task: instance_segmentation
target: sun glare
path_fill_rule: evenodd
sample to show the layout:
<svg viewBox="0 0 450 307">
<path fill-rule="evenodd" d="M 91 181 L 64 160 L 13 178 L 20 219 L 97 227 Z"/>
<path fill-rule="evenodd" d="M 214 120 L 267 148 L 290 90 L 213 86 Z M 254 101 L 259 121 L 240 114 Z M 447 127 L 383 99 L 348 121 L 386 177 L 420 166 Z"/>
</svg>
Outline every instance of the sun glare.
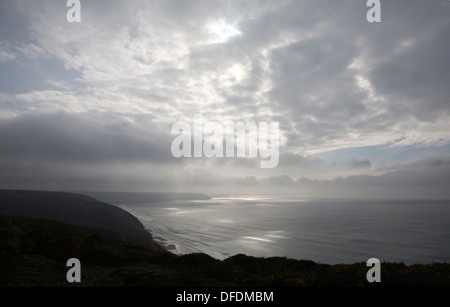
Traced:
<svg viewBox="0 0 450 307">
<path fill-rule="evenodd" d="M 207 26 L 207 30 L 210 34 L 214 36 L 214 39 L 213 39 L 215 43 L 223 43 L 229 40 L 234 37 L 242 35 L 241 31 L 238 29 L 236 23 L 230 23 L 224 20 L 225 19 L 220 19 L 219 21 L 211 23 Z"/>
</svg>

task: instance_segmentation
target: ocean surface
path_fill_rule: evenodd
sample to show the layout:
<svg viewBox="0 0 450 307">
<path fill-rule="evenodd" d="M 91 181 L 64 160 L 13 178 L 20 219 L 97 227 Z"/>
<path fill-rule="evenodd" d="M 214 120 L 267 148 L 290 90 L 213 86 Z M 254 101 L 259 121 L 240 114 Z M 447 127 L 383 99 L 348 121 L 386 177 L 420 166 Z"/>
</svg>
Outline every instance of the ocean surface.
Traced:
<svg viewBox="0 0 450 307">
<path fill-rule="evenodd" d="M 328 264 L 365 262 L 370 258 L 377 258 L 382 261 L 403 262 L 407 264 L 441 262 L 450 262 L 450 201 L 317 201 L 286 198 L 248 197 L 233 198 L 232 197 L 198 201 L 178 201 L 142 204 L 123 204 L 117 205 L 136 216 L 152 234 L 155 241 L 176 254 L 202 252 L 218 259 L 223 259 L 240 253 L 255 256 L 281 256 L 297 259 L 306 259 Z"/>
</svg>

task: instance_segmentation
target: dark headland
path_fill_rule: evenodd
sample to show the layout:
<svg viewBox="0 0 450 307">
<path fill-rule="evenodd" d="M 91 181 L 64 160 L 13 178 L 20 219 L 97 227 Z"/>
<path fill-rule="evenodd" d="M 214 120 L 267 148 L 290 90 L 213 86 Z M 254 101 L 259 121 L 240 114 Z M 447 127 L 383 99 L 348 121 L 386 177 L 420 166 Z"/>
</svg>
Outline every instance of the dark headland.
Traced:
<svg viewBox="0 0 450 307">
<path fill-rule="evenodd" d="M 248 286 L 252 287 L 309 286 L 354 286 L 358 287 L 385 286 L 450 286 L 450 264 L 442 263 L 407 265 L 400 263 L 382 263 L 382 284 L 371 284 L 366 281 L 367 265 L 363 263 L 333 265 L 321 264 L 308 260 L 295 260 L 282 257 L 259 258 L 242 255 L 236 255 L 222 261 L 217 260 L 205 254 L 194 254 L 178 256 L 166 251 L 152 241 L 151 236 L 134 216 L 119 208 L 89 196 L 70 193 L 0 190 L 0 286 L 134 286 L 138 287 L 169 286 L 189 287 L 204 286 Z M 82 265 L 82 279 L 80 284 L 69 284 L 66 279 L 66 261 L 70 258 L 78 258 Z M 143 195 L 133 196 L 147 203 L 149 197 L 156 197 L 163 201 L 185 197 L 205 197 L 201 195 L 180 195 L 174 196 L 159 194 Z M 102 200 L 119 195 L 104 194 Z M 128 201 L 131 194 L 122 193 L 122 197 Z"/>
<path fill-rule="evenodd" d="M 19 190 L 0 190 L 0 214 L 8 216 L 19 216 L 37 218 L 57 221 L 69 224 L 107 230 L 123 237 L 137 239 L 149 243 L 153 243 L 151 236 L 138 219 L 131 214 L 115 206 L 97 200 L 91 197 L 79 194 L 62 192 L 33 191 Z"/>
</svg>

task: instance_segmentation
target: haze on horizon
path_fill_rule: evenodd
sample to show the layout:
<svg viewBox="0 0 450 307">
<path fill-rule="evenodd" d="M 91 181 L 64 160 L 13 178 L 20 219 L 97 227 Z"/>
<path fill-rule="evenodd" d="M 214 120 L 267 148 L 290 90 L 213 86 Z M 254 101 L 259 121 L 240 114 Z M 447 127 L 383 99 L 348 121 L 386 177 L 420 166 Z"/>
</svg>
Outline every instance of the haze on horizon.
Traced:
<svg viewBox="0 0 450 307">
<path fill-rule="evenodd" d="M 40 1 L 4 0 L 0 4 L 0 188 L 77 191 L 161 191 L 264 195 L 296 195 L 304 197 L 450 198 L 450 69 L 450 2 L 446 0 L 420 1 L 382 1 L 381 23 L 368 23 L 366 1 L 295 0 L 269 1 L 264 0 L 232 1 L 186 0 L 122 1 L 81 1 L 81 23 L 68 23 L 66 1 Z M 178 121 L 192 122 L 195 114 L 201 114 L 206 121 L 280 122 L 280 163 L 275 169 L 260 169 L 260 158 L 197 158 L 175 159 L 171 153 L 171 126 Z"/>
</svg>

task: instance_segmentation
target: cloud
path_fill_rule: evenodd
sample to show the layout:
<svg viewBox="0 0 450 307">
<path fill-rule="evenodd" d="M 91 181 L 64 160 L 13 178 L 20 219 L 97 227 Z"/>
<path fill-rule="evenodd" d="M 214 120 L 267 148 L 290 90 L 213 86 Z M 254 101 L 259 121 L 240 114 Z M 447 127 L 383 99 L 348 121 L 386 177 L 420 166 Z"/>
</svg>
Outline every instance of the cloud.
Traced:
<svg viewBox="0 0 450 307">
<path fill-rule="evenodd" d="M 449 7 L 440 1 L 432 5 L 415 3 L 404 10 L 406 3 L 395 1 L 382 6 L 387 16 L 376 30 L 363 22 L 358 23 L 352 14 L 357 14 L 357 5 L 337 7 L 335 18 L 314 19 L 309 26 L 311 33 L 298 37 L 296 41 L 283 45 L 272 52 L 271 65 L 276 82 L 271 91 L 271 99 L 280 105 L 280 109 L 286 110 L 285 118 L 292 121 L 299 132 L 291 141 L 299 145 L 303 144 L 305 152 L 311 153 L 357 145 L 372 145 L 390 142 L 397 138 L 403 137 L 411 143 L 417 142 L 422 129 L 414 129 L 415 136 L 408 129 L 411 125 L 422 126 L 422 122 L 431 122 L 442 117 L 448 118 L 448 104 L 444 105 L 449 75 L 448 71 L 437 68 L 447 57 L 448 42 L 445 38 L 450 28 L 444 13 Z M 420 141 L 440 139 L 444 134 L 437 131 L 434 135 L 421 136 Z M 288 9 L 297 11 L 292 3 Z M 430 45 L 443 47 L 429 49 Z M 287 19 L 279 19 L 280 25 Z M 400 44 L 404 45 L 402 50 L 398 49 Z M 420 22 L 414 22 L 419 16 Z"/>
<path fill-rule="evenodd" d="M 262 183 L 264 184 L 275 185 L 283 185 L 283 186 L 287 185 L 291 185 L 295 182 L 293 180 L 290 176 L 284 175 L 282 176 L 273 176 L 268 178 L 262 179 Z"/>
<path fill-rule="evenodd" d="M 35 60 L 39 58 L 39 57 L 43 57 L 47 55 L 44 49 L 37 45 L 33 43 L 27 43 L 29 44 L 18 46 L 16 47 L 20 53 L 24 56 L 29 59 Z"/>
<path fill-rule="evenodd" d="M 15 53 L 11 50 L 10 49 L 4 42 L 0 42 L 0 63 L 5 62 L 7 62 L 15 59 L 16 57 Z"/>
</svg>

